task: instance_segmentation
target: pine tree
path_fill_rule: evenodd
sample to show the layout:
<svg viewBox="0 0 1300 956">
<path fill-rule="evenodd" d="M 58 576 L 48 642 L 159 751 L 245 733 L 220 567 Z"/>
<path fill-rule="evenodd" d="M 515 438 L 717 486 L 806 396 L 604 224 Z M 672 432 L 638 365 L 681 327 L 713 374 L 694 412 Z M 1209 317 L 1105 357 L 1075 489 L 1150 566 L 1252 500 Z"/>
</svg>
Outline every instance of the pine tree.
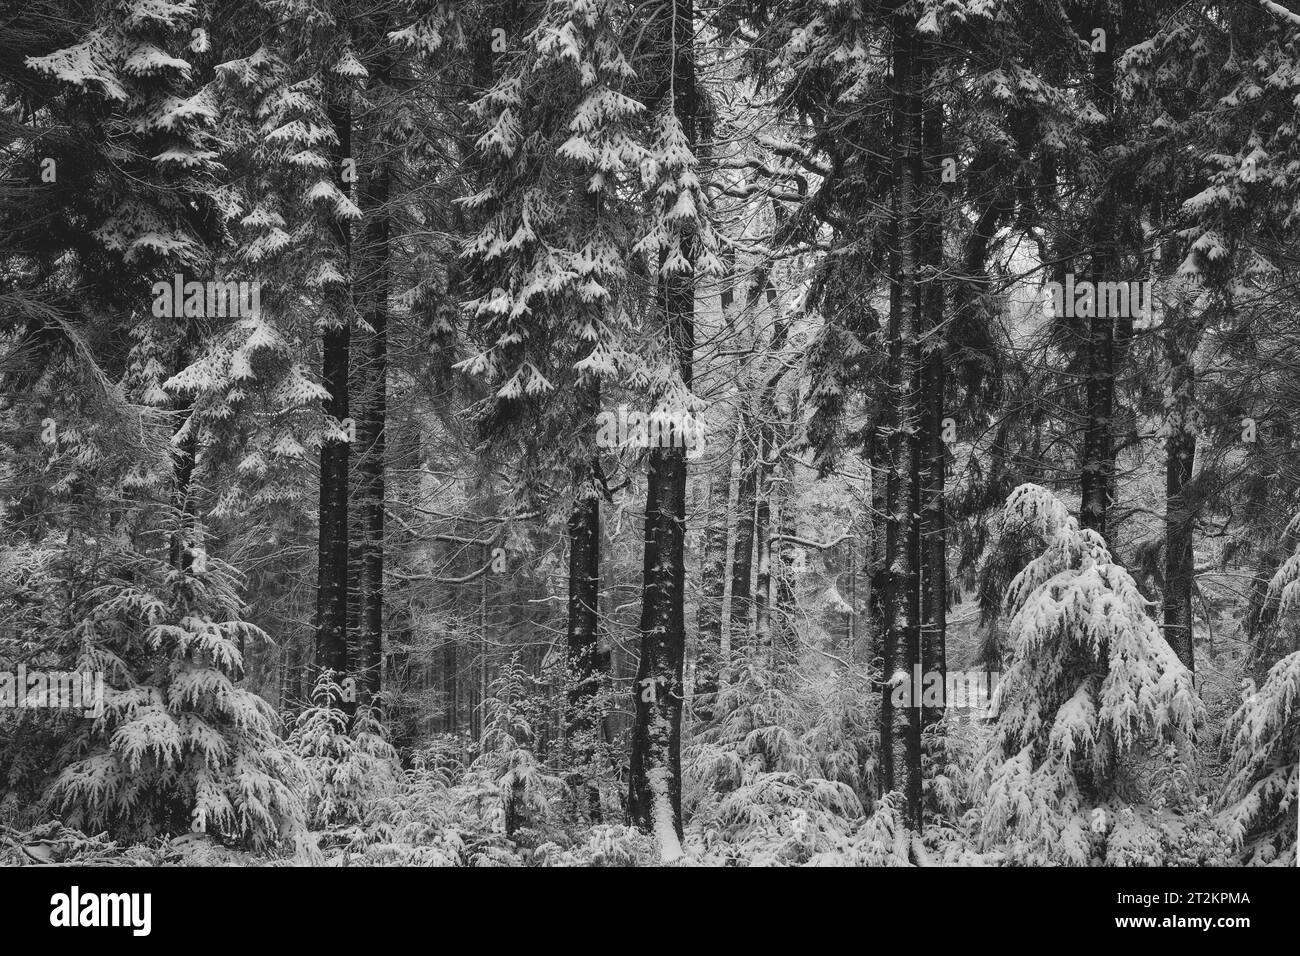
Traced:
<svg viewBox="0 0 1300 956">
<path fill-rule="evenodd" d="M 597 622 L 601 546 L 600 501 L 609 496 L 595 425 L 604 382 L 639 364 L 624 342 L 631 325 L 626 285 L 631 239 L 628 202 L 621 194 L 638 173 L 645 153 L 638 125 L 644 109 L 623 90 L 634 75 L 623 51 L 629 25 L 623 3 L 574 3 L 550 5 L 511 57 L 497 82 L 473 107 L 486 127 L 476 146 L 484 158 L 483 185 L 465 204 L 480 217 L 481 230 L 466 244 L 479 296 L 469 303 L 475 329 L 485 347 L 459 366 L 491 383 L 496 391 L 482 404 L 481 431 L 494 443 L 512 439 L 522 430 L 537 429 L 529 445 L 542 450 L 524 461 L 529 496 L 552 476 L 569 484 L 569 588 L 566 651 L 574 681 L 570 690 L 571 734 L 583 734 L 586 709 L 601 671 Z M 568 415 L 583 423 L 575 436 L 563 422 Z"/>
<path fill-rule="evenodd" d="M 240 618 L 234 570 L 213 558 L 202 572 L 172 568 L 164 555 L 144 555 L 110 544 L 54 575 L 43 587 L 68 587 L 76 596 L 70 624 L 52 632 L 50 644 L 75 655 L 77 668 L 108 675 L 103 714 L 79 724 L 63 745 L 61 769 L 48 790 L 49 805 L 74 827 L 112 830 L 141 837 L 200 831 L 260 846 L 285 841 L 294 848 L 304 847 L 303 768 L 279 738 L 276 714 L 261 698 L 235 684 L 244 671 L 239 646 L 268 636 Z"/>
<path fill-rule="evenodd" d="M 652 374 L 651 389 L 656 412 L 680 419 L 695 411 L 690 394 L 693 370 L 695 294 L 699 277 L 722 272 L 706 199 L 696 167 L 700 102 L 695 68 L 693 3 L 677 2 L 650 26 L 659 33 L 666 79 L 655 92 L 655 133 L 645 177 L 650 187 L 649 230 L 636 246 L 648 259 L 655 281 L 655 308 L 668 361 Z M 640 657 L 638 662 L 628 805 L 631 821 L 656 836 L 665 862 L 681 857 L 681 747 L 685 637 L 684 598 L 687 469 L 685 448 L 658 446 L 650 449 L 646 512 Z"/>
<path fill-rule="evenodd" d="M 1115 813 L 1135 796 L 1129 774 L 1134 761 L 1183 761 L 1205 712 L 1187 670 L 1163 638 L 1131 576 L 1114 561 L 1098 533 L 1081 527 L 1056 498 L 1039 486 L 1025 484 L 1011 493 L 998 527 L 1004 542 L 1028 534 L 1045 548 L 1012 581 L 1005 595 L 1011 658 L 992 701 L 996 719 L 991 744 L 978 769 L 977 786 L 985 788 L 981 811 L 985 845 L 1004 840 L 1016 859 L 1086 864 L 1096 852 L 1089 835 L 1095 824 L 1104 832 L 1107 813 Z"/>
</svg>

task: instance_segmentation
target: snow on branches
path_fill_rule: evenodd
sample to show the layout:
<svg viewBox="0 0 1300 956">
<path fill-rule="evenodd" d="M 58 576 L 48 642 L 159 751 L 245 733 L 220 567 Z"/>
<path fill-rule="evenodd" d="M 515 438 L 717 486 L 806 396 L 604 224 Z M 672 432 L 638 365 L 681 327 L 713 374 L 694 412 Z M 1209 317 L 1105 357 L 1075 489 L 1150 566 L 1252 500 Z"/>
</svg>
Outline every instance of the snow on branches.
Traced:
<svg viewBox="0 0 1300 956">
<path fill-rule="evenodd" d="M 1294 864 L 1299 863 L 1300 803 L 1300 650 L 1281 659 L 1269 670 L 1261 688 L 1247 680 L 1242 704 L 1229 720 L 1224 735 L 1230 753 L 1223 814 L 1232 838 L 1245 846 L 1247 862 Z M 1293 611 L 1300 605 L 1300 546 L 1278 569 L 1270 582 L 1268 598 L 1278 603 L 1280 616 Z M 1300 516 L 1287 528 L 1293 534 L 1300 523 Z"/>
<path fill-rule="evenodd" d="M 1002 513 L 999 528 L 1003 541 L 1025 535 L 1043 542 L 1044 550 L 1011 581 L 1004 604 L 1009 615 L 1010 663 L 993 701 L 996 720 L 992 745 L 976 771 L 986 789 L 982 810 L 985 841 L 1004 839 L 1032 859 L 1085 864 L 1093 853 L 1093 838 L 1107 832 L 1107 806 L 1123 807 L 1127 766 L 1145 759 L 1178 763 L 1204 714 L 1190 674 L 1168 645 L 1129 572 L 1114 562 L 1102 537 L 1081 527 L 1056 497 L 1038 485 L 1024 484 L 1013 491 Z"/>
</svg>

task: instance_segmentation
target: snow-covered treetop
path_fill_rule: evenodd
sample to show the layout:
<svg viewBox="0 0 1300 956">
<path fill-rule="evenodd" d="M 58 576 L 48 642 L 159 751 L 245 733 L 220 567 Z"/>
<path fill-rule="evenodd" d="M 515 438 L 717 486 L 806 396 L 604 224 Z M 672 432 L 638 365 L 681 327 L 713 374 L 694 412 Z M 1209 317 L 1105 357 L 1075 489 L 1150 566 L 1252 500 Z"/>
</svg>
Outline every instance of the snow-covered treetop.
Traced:
<svg viewBox="0 0 1300 956">
<path fill-rule="evenodd" d="M 1000 742 L 1008 755 L 1032 743 L 1039 757 L 1049 754 L 1062 759 L 1089 758 L 1094 772 L 1103 774 L 1110 760 L 1133 747 L 1140 734 L 1191 736 L 1203 713 L 1190 673 L 1169 646 L 1130 574 L 1113 560 L 1100 534 L 1080 527 L 1058 499 L 1040 486 L 1025 483 L 1013 491 L 1000 518 L 1002 535 L 1032 534 L 1046 542 L 1046 550 L 1014 578 L 1006 595 L 1012 663 L 995 696 Z"/>
</svg>

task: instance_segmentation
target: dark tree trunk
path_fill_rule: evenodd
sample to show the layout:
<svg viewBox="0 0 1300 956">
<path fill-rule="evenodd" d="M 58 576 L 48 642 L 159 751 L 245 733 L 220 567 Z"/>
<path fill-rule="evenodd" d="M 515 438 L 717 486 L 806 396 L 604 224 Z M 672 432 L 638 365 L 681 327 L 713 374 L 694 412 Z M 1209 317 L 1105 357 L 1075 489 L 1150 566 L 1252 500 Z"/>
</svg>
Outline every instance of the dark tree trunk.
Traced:
<svg viewBox="0 0 1300 956">
<path fill-rule="evenodd" d="M 1184 310 L 1166 309 L 1165 356 L 1171 374 L 1168 433 L 1165 445 L 1166 463 L 1165 564 L 1163 606 L 1164 637 L 1186 667 L 1195 670 L 1192 599 L 1195 584 L 1193 549 L 1195 510 L 1188 487 L 1193 471 L 1197 441 L 1192 415 L 1195 407 L 1195 371 L 1192 361 L 1198 335 L 1192 324 L 1192 317 Z M 1174 250 L 1170 249 L 1161 257 L 1166 263 L 1173 260 Z"/>
<path fill-rule="evenodd" d="M 1114 548 L 1114 543 L 1109 540 L 1109 513 L 1114 494 L 1115 468 L 1114 427 L 1116 380 L 1119 355 L 1117 317 L 1108 315 L 1082 319 L 1085 326 L 1085 414 L 1081 487 L 1080 526 L 1097 531 Z M 1102 185 L 1100 198 L 1092 212 L 1090 231 L 1092 243 L 1091 278 L 1094 282 L 1117 281 L 1120 277 L 1114 273 L 1119 264 L 1116 220 L 1119 212 L 1114 181 Z M 1092 81 L 1098 108 L 1109 119 L 1114 107 L 1114 68 L 1116 52 L 1112 43 L 1105 50 L 1094 54 Z M 1110 135 L 1108 122 L 1101 135 L 1098 152 L 1107 145 Z"/>
<path fill-rule="evenodd" d="M 316 619 L 316 667 L 343 677 L 348 671 L 347 623 L 349 598 L 348 507 L 350 445 L 346 440 L 329 439 L 320 446 L 319 514 Z M 349 416 L 350 309 L 351 283 L 335 293 L 334 310 L 322 334 L 322 382 L 330 397 L 324 402 L 324 413 L 340 424 Z M 329 114 L 338 139 L 335 164 L 338 187 L 346 193 L 350 185 L 342 180 L 343 159 L 351 156 L 351 109 L 344 92 L 330 103 Z M 351 231 L 347 221 L 339 219 L 334 221 L 334 238 L 347 275 L 351 273 Z"/>
<path fill-rule="evenodd" d="M 568 732 L 571 737 L 589 733 L 594 728 L 589 703 L 597 692 L 600 673 L 599 663 L 598 603 L 600 572 L 600 521 L 599 498 L 591 465 L 583 469 L 578 483 L 579 495 L 567 522 L 570 546 L 567 633 L 567 658 L 572 682 L 568 691 Z"/>
<path fill-rule="evenodd" d="M 365 256 L 365 319 L 372 329 L 368 335 L 365 368 L 365 407 L 357 432 L 363 442 L 363 457 L 361 465 L 363 538 L 361 544 L 360 672 L 367 696 L 372 697 L 380 692 L 384 638 L 385 497 L 386 493 L 387 342 L 390 227 L 387 208 L 390 189 L 390 173 L 384 164 L 367 181 L 362 197 L 362 210 L 372 217 L 367 225 Z"/>
<path fill-rule="evenodd" d="M 868 608 L 871 625 L 871 660 L 879 669 L 879 738 L 882 744 L 879 748 L 879 795 L 893 790 L 894 772 L 892 749 L 886 742 L 891 741 L 894 715 L 889 682 L 895 672 L 896 654 L 892 640 L 894 600 L 892 592 L 894 578 L 893 563 L 897 555 L 897 526 L 893 517 L 897 494 L 896 470 L 892 467 L 891 449 L 893 429 L 892 396 L 886 403 L 871 448 L 869 464 L 872 470 L 873 528 L 870 559 Z M 895 310 L 891 307 L 891 328 Z"/>
<path fill-rule="evenodd" d="M 667 827 L 681 840 L 681 743 L 685 638 L 684 607 L 687 466 L 684 447 L 654 447 L 650 454 L 650 487 L 647 506 L 646 572 L 640 657 L 637 673 L 628 806 L 631 819 L 638 827 L 656 833 L 667 856 Z M 697 148 L 697 106 L 693 49 L 694 19 L 693 0 L 681 0 L 668 11 L 671 51 L 672 105 L 691 149 Z M 664 321 L 683 385 L 689 389 L 692 382 L 695 280 L 691 274 L 676 273 L 660 280 Z M 690 262 L 694 257 L 694 237 L 688 234 L 681 237 L 682 255 Z"/>
<path fill-rule="evenodd" d="M 902 481 L 899 468 L 904 437 L 901 418 L 905 390 L 902 329 L 903 298 L 901 266 L 899 208 L 895 194 L 889 241 L 890 302 L 887 328 L 890 378 L 876 448 L 883 448 L 884 471 L 882 521 L 884 525 L 883 548 L 873 575 L 879 618 L 878 628 L 881 668 L 880 730 L 881 752 L 881 795 L 895 789 L 897 770 L 894 757 L 895 720 L 893 690 L 899 676 L 900 653 L 898 625 L 901 546 Z"/>
<path fill-rule="evenodd" d="M 684 662 L 684 600 L 685 458 L 682 448 L 654 448 L 650 456 L 655 496 L 647 505 L 656 515 L 651 523 L 655 541 L 646 543 L 656 556 L 645 598 L 651 609 L 647 628 L 642 631 L 641 654 L 635 682 L 636 700 L 632 745 L 629 808 L 636 825 L 653 832 L 666 809 L 671 813 L 674 828 L 681 837 L 680 740 L 683 696 L 682 673 Z"/>
<path fill-rule="evenodd" d="M 602 716 L 593 712 L 593 701 L 599 689 L 603 661 L 609 658 L 599 652 L 598 610 L 600 571 L 600 519 L 598 481 L 604 482 L 595 462 L 580 471 L 577 485 L 579 497 L 568 520 L 570 550 L 567 637 L 567 660 L 570 683 L 567 692 L 566 734 L 575 763 L 590 765 L 595 757 L 594 736 Z M 583 775 L 576 772 L 570 775 L 573 788 L 587 787 L 587 807 L 592 821 L 601 820 L 600 793 L 592 780 L 582 780 Z"/>
<path fill-rule="evenodd" d="M 1085 346 L 1085 414 L 1080 519 L 1081 527 L 1094 530 L 1104 538 L 1108 536 L 1108 515 L 1113 493 L 1114 459 L 1112 428 L 1115 382 L 1115 327 L 1113 317 L 1085 319 L 1090 325 Z M 1107 281 L 1098 277 L 1095 281 Z"/>
<path fill-rule="evenodd" d="M 947 556 L 945 492 L 946 478 L 946 447 L 943 439 L 947 351 L 944 331 L 945 291 L 943 280 L 943 193 L 939 168 L 944 153 L 941 103 L 925 86 L 933 76 L 933 57 L 922 55 L 921 97 L 925 100 L 919 115 L 923 125 L 924 151 L 914 153 L 916 176 L 926 200 L 923 231 L 924 279 L 918 286 L 923 318 L 917 361 L 922 374 L 920 443 L 922 459 L 922 483 L 920 507 L 917 514 L 921 524 L 922 567 L 921 624 L 921 655 L 924 673 L 937 676 L 940 688 L 945 687 L 946 663 Z M 941 719 L 946 700 L 941 689 L 939 705 L 923 710 L 923 721 L 927 726 Z"/>
<path fill-rule="evenodd" d="M 1165 591 L 1163 605 L 1163 625 L 1166 639 L 1184 665 L 1195 670 L 1193 632 L 1192 597 L 1194 584 L 1193 551 L 1193 515 L 1185 490 L 1191 477 L 1196 447 L 1196 433 L 1181 430 L 1169 436 L 1166 445 Z"/>
<path fill-rule="evenodd" d="M 915 65 L 915 36 L 908 16 L 894 14 L 893 93 L 892 127 L 895 145 L 895 196 L 897 204 L 897 270 L 890 282 L 897 285 L 898 302 L 891 301 L 891 326 L 899 329 L 898 385 L 893 399 L 898 403 L 892 464 L 897 473 L 893 513 L 901 559 L 901 576 L 891 587 L 893 603 L 891 636 L 894 680 L 902 679 L 908 685 L 906 720 L 893 722 L 892 735 L 894 786 L 904 793 L 908 826 L 919 830 L 921 811 L 921 700 L 917 699 L 915 676 L 921 664 L 921 529 L 920 525 L 922 456 L 918 415 L 922 377 L 917 358 L 918 334 L 924 321 L 923 285 L 915 281 L 925 245 L 917 209 L 917 176 L 923 143 L 920 93 Z"/>
</svg>

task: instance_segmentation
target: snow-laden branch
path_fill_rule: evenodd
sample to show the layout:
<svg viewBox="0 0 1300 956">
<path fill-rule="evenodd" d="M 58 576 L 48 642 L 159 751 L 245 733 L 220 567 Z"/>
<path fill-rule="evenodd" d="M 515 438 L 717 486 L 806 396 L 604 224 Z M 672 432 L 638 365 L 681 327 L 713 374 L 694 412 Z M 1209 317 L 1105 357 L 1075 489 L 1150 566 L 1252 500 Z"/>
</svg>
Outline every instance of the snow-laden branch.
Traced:
<svg viewBox="0 0 1300 956">
<path fill-rule="evenodd" d="M 1272 0 L 1259 0 L 1259 4 L 1267 11 L 1278 17 L 1287 21 L 1294 27 L 1300 27 L 1300 15 L 1277 3 Z"/>
<path fill-rule="evenodd" d="M 469 583 L 481 577 L 491 569 L 493 561 L 489 560 L 482 567 L 463 576 L 457 577 L 443 577 L 430 574 L 419 574 L 415 575 L 392 571 L 385 571 L 386 576 L 390 576 L 406 582 L 415 581 L 428 581 L 438 584 L 446 584 L 455 585 Z"/>
<path fill-rule="evenodd" d="M 771 540 L 775 542 L 790 542 L 801 546 L 820 550 L 824 550 L 832 548 L 852 537 L 851 533 L 846 532 L 831 542 L 819 542 L 791 534 L 780 534 L 772 536 Z"/>
</svg>

